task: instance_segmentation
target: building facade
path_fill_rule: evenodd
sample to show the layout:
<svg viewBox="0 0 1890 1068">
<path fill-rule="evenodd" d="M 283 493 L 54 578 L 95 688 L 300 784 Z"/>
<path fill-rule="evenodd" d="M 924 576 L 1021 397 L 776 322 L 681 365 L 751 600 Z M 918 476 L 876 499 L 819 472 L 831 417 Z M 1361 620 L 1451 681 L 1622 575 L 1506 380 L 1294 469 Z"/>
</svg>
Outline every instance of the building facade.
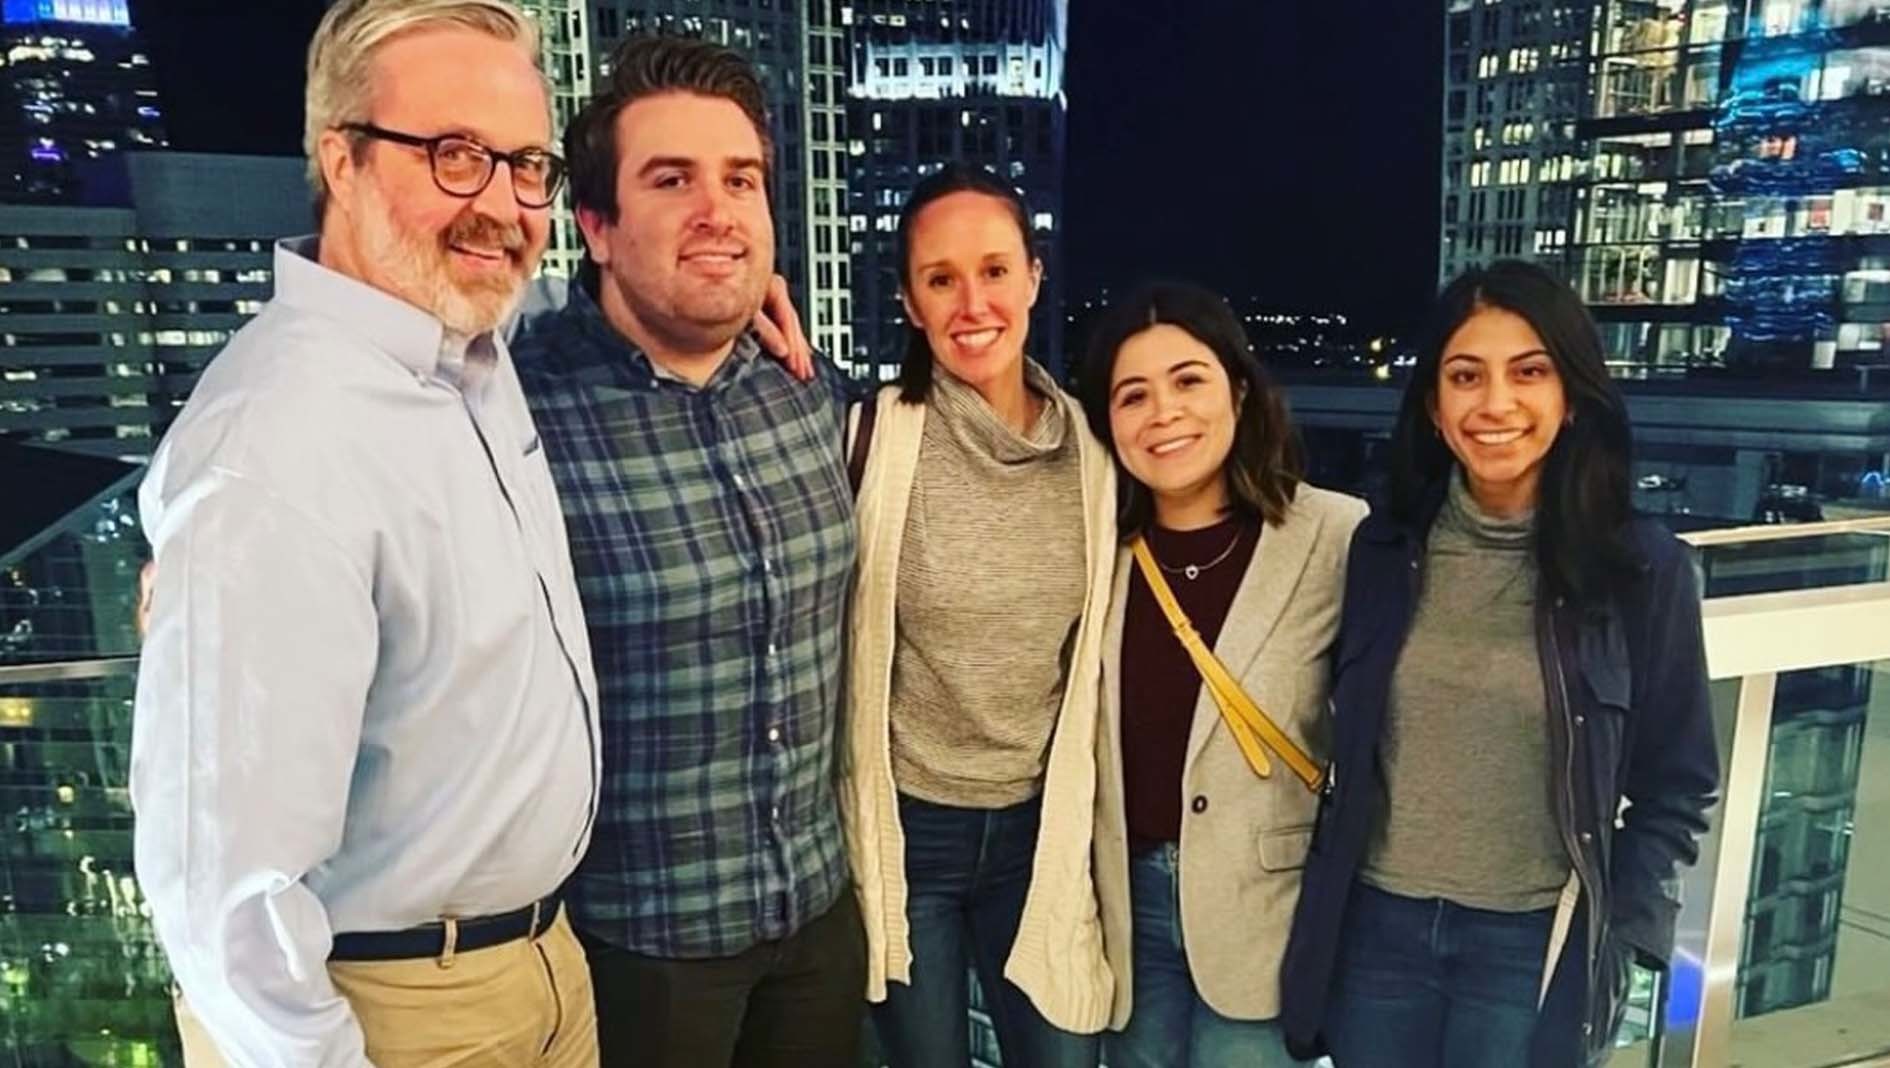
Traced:
<svg viewBox="0 0 1890 1068">
<path fill-rule="evenodd" d="M 108 162 L 121 169 L 126 201 L 115 208 L 0 204 L 0 433 L 103 456 L 144 457 L 181 406 L 202 367 L 271 295 L 274 240 L 306 230 L 306 193 L 300 160 L 161 152 L 123 154 Z"/>
<path fill-rule="evenodd" d="M 1060 378 L 1064 377 L 1061 236 L 1067 104 L 1064 87 L 1068 0 L 866 0 L 851 9 L 847 129 L 849 164 L 848 187 L 853 323 L 853 365 L 867 377 L 893 378 L 911 333 L 899 297 L 903 268 L 896 248 L 898 215 L 912 186 L 946 160 L 985 165 L 1021 190 L 1029 207 L 1033 241 L 1046 269 L 1032 318 L 1028 352 Z"/>
</svg>

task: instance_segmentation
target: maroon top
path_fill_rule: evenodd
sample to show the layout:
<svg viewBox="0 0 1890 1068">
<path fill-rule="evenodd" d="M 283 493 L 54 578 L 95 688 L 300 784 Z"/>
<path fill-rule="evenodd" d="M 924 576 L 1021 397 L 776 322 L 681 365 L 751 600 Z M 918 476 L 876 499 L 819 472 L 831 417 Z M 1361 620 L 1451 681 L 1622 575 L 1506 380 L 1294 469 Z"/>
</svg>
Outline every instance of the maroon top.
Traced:
<svg viewBox="0 0 1890 1068">
<path fill-rule="evenodd" d="M 1127 830 L 1132 851 L 1179 839 L 1182 808 L 1182 772 L 1195 708 L 1203 685 L 1200 674 L 1168 622 L 1137 566 L 1133 562 L 1121 646 L 1120 743 L 1123 759 Z M 1230 518 L 1205 529 L 1179 532 L 1152 526 L 1147 533 L 1149 544 L 1176 599 L 1208 646 L 1212 649 L 1256 549 L 1261 528 L 1257 519 Z M 1202 568 L 1192 580 L 1181 570 L 1189 564 Z"/>
</svg>

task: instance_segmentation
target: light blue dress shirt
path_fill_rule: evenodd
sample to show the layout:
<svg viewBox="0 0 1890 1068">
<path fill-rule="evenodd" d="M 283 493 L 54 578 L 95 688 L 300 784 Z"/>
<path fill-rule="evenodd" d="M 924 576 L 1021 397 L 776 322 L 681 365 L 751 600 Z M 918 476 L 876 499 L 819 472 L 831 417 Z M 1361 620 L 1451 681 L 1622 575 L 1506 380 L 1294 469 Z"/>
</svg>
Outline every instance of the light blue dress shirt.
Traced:
<svg viewBox="0 0 1890 1068">
<path fill-rule="evenodd" d="M 599 782 L 595 679 L 562 519 L 547 465 L 506 348 L 496 337 L 454 338 L 428 313 L 318 264 L 312 238 L 277 246 L 274 300 L 215 358 L 157 452 L 140 494 L 143 521 L 156 553 L 156 584 L 136 699 L 131 777 L 136 867 L 162 943 L 191 1008 L 231 1062 L 251 1068 L 366 1065 L 361 1028 L 324 969 L 334 933 L 398 929 L 519 909 L 563 883 L 588 844 Z"/>
</svg>

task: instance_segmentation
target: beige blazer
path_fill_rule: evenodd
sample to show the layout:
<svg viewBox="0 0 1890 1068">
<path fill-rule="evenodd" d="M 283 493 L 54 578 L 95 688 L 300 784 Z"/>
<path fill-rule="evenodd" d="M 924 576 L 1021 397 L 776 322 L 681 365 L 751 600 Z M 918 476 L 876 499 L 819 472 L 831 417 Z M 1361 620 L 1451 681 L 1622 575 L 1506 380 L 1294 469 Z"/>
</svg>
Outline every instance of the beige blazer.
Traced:
<svg viewBox="0 0 1890 1068">
<path fill-rule="evenodd" d="M 1215 1012 L 1237 1020 L 1269 1020 L 1279 1013 L 1279 970 L 1317 809 L 1317 798 L 1276 758 L 1269 779 L 1252 772 L 1204 689 L 1196 701 L 1183 772 L 1179 883 L 1183 941 L 1196 988 Z M 1302 484 L 1282 525 L 1266 527 L 1215 645 L 1215 653 L 1261 708 L 1323 766 L 1328 753 L 1329 726 L 1325 721 L 1332 647 L 1337 632 L 1350 537 L 1367 508 L 1354 498 Z M 1132 1014 L 1132 928 L 1121 741 L 1121 665 L 1137 651 L 1122 648 L 1123 620 L 1134 559 L 1124 550 L 1117 568 L 1105 640 L 1098 747 L 1098 805 L 1095 836 L 1097 890 L 1104 917 L 1105 949 L 1116 978 L 1110 1027 L 1121 1029 Z"/>
<path fill-rule="evenodd" d="M 1062 703 L 1047 757 L 1039 836 L 1024 911 L 1004 971 L 1049 1022 L 1064 1030 L 1092 1034 L 1107 1026 L 1112 1003 L 1114 976 L 1104 954 L 1100 917 L 1091 868 L 1096 788 L 1095 745 L 1103 628 L 1116 560 L 1114 463 L 1107 452 L 1078 421 L 1088 583 Z M 884 1001 L 888 982 L 911 982 L 903 836 L 891 763 L 889 712 L 899 558 L 927 408 L 898 402 L 896 386 L 880 392 L 874 434 L 856 505 L 860 549 L 849 629 L 848 681 L 839 802 L 867 942 L 867 999 Z"/>
</svg>

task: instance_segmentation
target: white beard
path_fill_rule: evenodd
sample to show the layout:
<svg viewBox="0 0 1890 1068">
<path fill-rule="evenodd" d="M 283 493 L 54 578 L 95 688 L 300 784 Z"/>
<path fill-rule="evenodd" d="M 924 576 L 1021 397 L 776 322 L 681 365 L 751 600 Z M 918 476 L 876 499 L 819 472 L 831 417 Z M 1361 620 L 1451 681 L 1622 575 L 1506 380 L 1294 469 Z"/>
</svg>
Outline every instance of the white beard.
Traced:
<svg viewBox="0 0 1890 1068">
<path fill-rule="evenodd" d="M 394 294 L 437 317 L 450 330 L 470 337 L 494 329 L 509 318 L 522 295 L 526 272 L 510 273 L 487 284 L 463 287 L 452 279 L 440 235 L 424 236 L 398 228 L 379 189 L 369 181 L 359 235 L 362 255 L 385 275 Z"/>
</svg>

